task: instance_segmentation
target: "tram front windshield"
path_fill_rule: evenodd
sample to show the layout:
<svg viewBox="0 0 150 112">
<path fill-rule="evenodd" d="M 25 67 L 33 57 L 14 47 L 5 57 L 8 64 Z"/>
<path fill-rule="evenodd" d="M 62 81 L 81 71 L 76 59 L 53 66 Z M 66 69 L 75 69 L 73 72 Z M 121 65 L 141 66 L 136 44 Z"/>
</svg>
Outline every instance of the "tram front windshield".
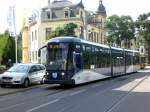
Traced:
<svg viewBox="0 0 150 112">
<path fill-rule="evenodd" d="M 66 70 L 67 57 L 68 49 L 68 44 L 60 43 L 58 44 L 49 44 L 48 47 L 48 55 L 47 59 L 48 57 L 47 65 L 47 69 L 50 70 Z"/>
</svg>

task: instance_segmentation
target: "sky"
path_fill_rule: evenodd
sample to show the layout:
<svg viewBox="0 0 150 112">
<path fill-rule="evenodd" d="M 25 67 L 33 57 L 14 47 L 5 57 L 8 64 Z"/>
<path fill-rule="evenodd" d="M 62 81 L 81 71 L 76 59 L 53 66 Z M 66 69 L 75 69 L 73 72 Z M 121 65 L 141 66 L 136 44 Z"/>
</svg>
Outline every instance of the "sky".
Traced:
<svg viewBox="0 0 150 112">
<path fill-rule="evenodd" d="M 22 23 L 22 18 L 25 16 L 29 16 L 34 10 L 38 10 L 44 6 L 46 6 L 48 1 L 49 0 L 0 0 L 0 33 L 3 33 L 7 28 L 8 30 L 8 24 L 7 20 L 9 7 L 14 6 L 15 6 L 15 9 L 16 27 L 18 33 L 21 29 Z M 116 14 L 120 16 L 123 15 L 129 15 L 134 19 L 132 20 L 136 20 L 139 14 L 141 14 L 145 13 L 150 12 L 150 0 L 103 0 L 103 3 L 106 8 L 107 14 L 107 16 L 112 16 L 110 15 Z M 99 0 L 83 0 L 83 4 L 84 4 L 86 10 L 91 11 L 96 11 L 98 7 L 99 3 Z M 77 3 L 81 0 L 69 0 L 74 3 Z M 54 0 L 50 0 L 52 1 Z"/>
</svg>

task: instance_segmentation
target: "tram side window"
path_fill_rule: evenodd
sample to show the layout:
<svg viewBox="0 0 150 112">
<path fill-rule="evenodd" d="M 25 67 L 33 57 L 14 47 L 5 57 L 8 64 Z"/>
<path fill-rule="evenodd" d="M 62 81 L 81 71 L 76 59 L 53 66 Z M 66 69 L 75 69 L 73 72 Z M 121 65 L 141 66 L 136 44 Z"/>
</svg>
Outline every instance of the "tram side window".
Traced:
<svg viewBox="0 0 150 112">
<path fill-rule="evenodd" d="M 80 53 L 81 52 L 81 48 L 79 44 L 75 45 L 75 51 L 76 53 Z"/>
<path fill-rule="evenodd" d="M 113 66 L 117 66 L 115 67 L 120 66 L 121 66 L 121 60 L 120 53 L 117 51 L 113 51 Z"/>
<path fill-rule="evenodd" d="M 124 60 L 123 55 L 120 50 L 118 53 L 117 51 L 117 58 L 116 56 L 117 60 L 117 66 L 123 66 L 124 64 Z"/>
<path fill-rule="evenodd" d="M 93 67 L 96 67 L 96 57 L 95 50 L 95 46 L 92 46 L 91 53 L 90 54 L 91 60 L 90 64 L 95 66 Z"/>
<path fill-rule="evenodd" d="M 98 59 L 98 63 L 97 61 L 98 65 L 98 68 L 103 68 L 104 59 L 103 58 L 103 51 L 100 47 L 98 54 L 97 53 Z"/>
<path fill-rule="evenodd" d="M 107 50 L 106 48 L 104 54 L 103 52 L 104 62 L 104 67 L 109 67 L 110 65 L 110 56 L 108 48 Z"/>
<path fill-rule="evenodd" d="M 68 54 L 68 62 L 67 60 L 68 64 L 68 70 L 73 70 L 73 46 L 71 45 L 69 45 Z"/>
<path fill-rule="evenodd" d="M 92 54 L 91 46 L 85 45 L 83 45 L 83 50 L 84 64 L 84 68 L 86 69 L 90 69 L 91 61 L 91 52 Z M 84 47 L 85 47 L 85 48 L 84 49 Z"/>
<path fill-rule="evenodd" d="M 99 54 L 98 56 L 99 52 L 99 49 L 97 48 L 95 48 L 95 56 L 94 54 L 95 58 L 95 67 L 98 68 L 99 66 L 99 61 L 100 63 L 99 58 Z"/>
<path fill-rule="evenodd" d="M 76 56 L 75 61 L 76 59 L 76 67 L 80 69 L 82 68 L 83 63 L 81 57 L 81 45 L 77 44 L 76 43 L 74 51 L 77 53 Z"/>
<path fill-rule="evenodd" d="M 113 59 L 113 66 L 117 66 L 117 58 L 115 56 Z"/>
<path fill-rule="evenodd" d="M 101 67 L 105 68 L 103 67 L 106 67 L 107 59 L 107 55 L 104 50 L 102 53 L 101 62 L 102 60 Z"/>
<path fill-rule="evenodd" d="M 127 65 L 131 65 L 132 63 L 132 56 L 128 53 L 126 56 Z"/>
<path fill-rule="evenodd" d="M 139 56 L 137 55 L 133 57 L 133 63 L 134 65 L 138 65 L 139 63 Z"/>
<path fill-rule="evenodd" d="M 138 56 L 136 56 L 136 64 L 139 64 L 140 62 L 140 57 Z"/>
<path fill-rule="evenodd" d="M 116 53 L 113 49 L 112 52 L 112 62 L 114 67 L 117 66 L 117 58 Z"/>
</svg>

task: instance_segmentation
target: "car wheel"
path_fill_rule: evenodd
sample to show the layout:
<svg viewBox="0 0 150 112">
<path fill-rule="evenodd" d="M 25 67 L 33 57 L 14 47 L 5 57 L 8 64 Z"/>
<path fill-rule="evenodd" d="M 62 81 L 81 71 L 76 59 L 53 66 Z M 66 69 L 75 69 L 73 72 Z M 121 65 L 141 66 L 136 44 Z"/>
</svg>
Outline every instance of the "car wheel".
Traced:
<svg viewBox="0 0 150 112">
<path fill-rule="evenodd" d="M 30 84 L 29 80 L 27 79 L 25 79 L 23 86 L 25 88 L 27 88 Z"/>
<path fill-rule="evenodd" d="M 41 79 L 40 84 L 44 84 L 44 78 L 42 78 L 42 81 Z"/>
<path fill-rule="evenodd" d="M 1 86 L 0 84 L 1 88 L 5 88 L 6 86 L 7 85 L 3 84 Z"/>
</svg>

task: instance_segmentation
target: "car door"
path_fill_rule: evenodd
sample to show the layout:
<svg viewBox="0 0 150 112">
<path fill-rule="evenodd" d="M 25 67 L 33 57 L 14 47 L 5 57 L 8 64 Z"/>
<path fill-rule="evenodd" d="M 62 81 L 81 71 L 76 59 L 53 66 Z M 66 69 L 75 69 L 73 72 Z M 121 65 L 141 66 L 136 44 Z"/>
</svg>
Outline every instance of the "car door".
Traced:
<svg viewBox="0 0 150 112">
<path fill-rule="evenodd" d="M 29 72 L 29 77 L 30 83 L 36 83 L 38 78 L 37 75 L 37 69 L 36 65 L 32 65 Z"/>
<path fill-rule="evenodd" d="M 38 77 L 40 83 L 43 78 L 45 74 L 45 68 L 41 65 L 39 65 L 37 66 L 38 70 Z"/>
</svg>

